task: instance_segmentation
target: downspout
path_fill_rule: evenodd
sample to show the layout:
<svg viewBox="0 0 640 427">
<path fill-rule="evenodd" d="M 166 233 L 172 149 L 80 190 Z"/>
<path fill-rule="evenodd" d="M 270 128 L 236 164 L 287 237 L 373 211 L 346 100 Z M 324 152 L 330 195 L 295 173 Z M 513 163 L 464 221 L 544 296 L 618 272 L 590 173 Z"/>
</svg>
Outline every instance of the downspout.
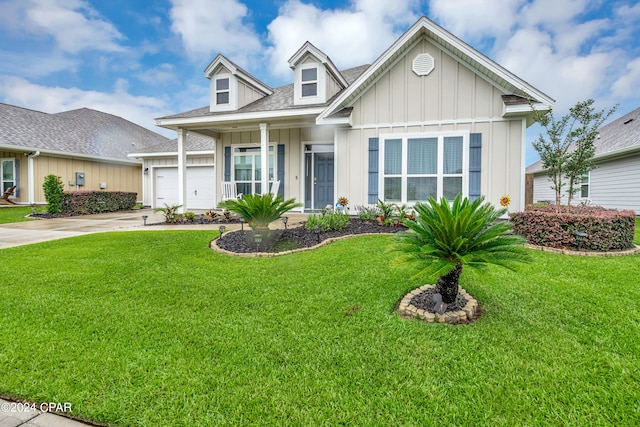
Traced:
<svg viewBox="0 0 640 427">
<path fill-rule="evenodd" d="M 35 176 L 34 163 L 34 159 L 40 155 L 40 151 L 36 151 L 35 153 L 29 153 L 28 156 L 28 204 L 35 204 Z"/>
</svg>

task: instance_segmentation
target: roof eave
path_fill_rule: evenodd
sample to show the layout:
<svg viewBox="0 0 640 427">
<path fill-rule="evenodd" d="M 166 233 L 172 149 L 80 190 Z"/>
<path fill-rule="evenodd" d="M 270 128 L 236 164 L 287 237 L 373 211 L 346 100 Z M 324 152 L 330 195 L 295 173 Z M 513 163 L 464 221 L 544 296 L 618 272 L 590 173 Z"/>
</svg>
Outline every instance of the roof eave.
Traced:
<svg viewBox="0 0 640 427">
<path fill-rule="evenodd" d="M 203 116 L 190 118 L 156 119 L 156 125 L 164 128 L 175 129 L 191 125 L 214 124 L 222 124 L 230 122 L 255 121 L 268 121 L 269 119 L 294 118 L 298 118 L 304 116 L 315 116 L 324 110 L 324 107 L 314 107 L 310 108 L 300 108 L 285 110 L 263 111 L 240 113 L 225 114 L 210 116 Z"/>
</svg>

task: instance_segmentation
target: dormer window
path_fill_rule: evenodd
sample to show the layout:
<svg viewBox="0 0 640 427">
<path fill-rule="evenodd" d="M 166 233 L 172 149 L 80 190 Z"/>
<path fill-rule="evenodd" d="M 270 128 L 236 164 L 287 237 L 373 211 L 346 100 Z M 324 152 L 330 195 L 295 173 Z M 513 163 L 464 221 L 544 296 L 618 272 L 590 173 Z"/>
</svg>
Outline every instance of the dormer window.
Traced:
<svg viewBox="0 0 640 427">
<path fill-rule="evenodd" d="M 229 91 L 230 87 L 228 76 L 223 78 L 217 78 L 215 81 L 216 101 L 216 105 L 225 105 L 229 104 L 230 100 L 230 95 Z"/>
<path fill-rule="evenodd" d="M 302 87 L 302 97 L 317 96 L 318 94 L 318 71 L 316 67 L 303 69 L 301 73 Z"/>
</svg>

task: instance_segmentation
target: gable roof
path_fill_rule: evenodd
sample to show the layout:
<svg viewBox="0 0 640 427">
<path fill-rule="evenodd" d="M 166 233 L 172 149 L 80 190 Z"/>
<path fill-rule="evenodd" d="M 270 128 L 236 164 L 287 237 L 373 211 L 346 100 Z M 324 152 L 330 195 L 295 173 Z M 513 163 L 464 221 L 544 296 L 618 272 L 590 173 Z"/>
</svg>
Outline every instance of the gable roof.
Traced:
<svg viewBox="0 0 640 427">
<path fill-rule="evenodd" d="M 220 66 L 222 66 L 228 70 L 233 75 L 250 84 L 251 86 L 267 95 L 273 93 L 273 89 L 256 78 L 239 66 L 221 54 L 218 54 L 207 67 L 204 72 L 206 77 L 210 80 L 215 70 Z"/>
<path fill-rule="evenodd" d="M 529 84 L 470 46 L 454 35 L 425 17 L 421 17 L 418 21 L 390 46 L 371 66 L 368 70 L 360 75 L 357 80 L 339 95 L 318 117 L 317 122 L 321 123 L 323 119 L 346 107 L 348 107 L 399 58 L 420 38 L 426 36 L 441 48 L 449 52 L 477 73 L 483 76 L 506 93 L 534 99 L 534 104 L 539 102 L 538 109 L 547 110 L 554 104 L 555 100 Z M 517 111 L 521 114 L 525 111 Z"/>
<path fill-rule="evenodd" d="M 86 108 L 51 114 L 0 103 L 0 148 L 28 151 L 40 151 L 51 154 L 96 158 L 115 161 L 135 162 L 127 157 L 128 152 L 139 150 L 169 140 L 167 138 L 117 116 Z"/>
<path fill-rule="evenodd" d="M 307 40 L 303 45 L 288 61 L 290 68 L 295 69 L 299 62 L 306 54 L 310 54 L 319 60 L 326 68 L 331 75 L 341 84 L 343 88 L 349 85 L 347 81 L 327 55 Z"/>
<path fill-rule="evenodd" d="M 640 107 L 630 112 L 602 127 L 598 131 L 598 136 L 594 143 L 595 153 L 594 160 L 603 159 L 630 154 L 636 152 L 640 152 Z M 541 160 L 539 160 L 526 168 L 526 173 L 538 173 L 544 171 Z"/>
</svg>

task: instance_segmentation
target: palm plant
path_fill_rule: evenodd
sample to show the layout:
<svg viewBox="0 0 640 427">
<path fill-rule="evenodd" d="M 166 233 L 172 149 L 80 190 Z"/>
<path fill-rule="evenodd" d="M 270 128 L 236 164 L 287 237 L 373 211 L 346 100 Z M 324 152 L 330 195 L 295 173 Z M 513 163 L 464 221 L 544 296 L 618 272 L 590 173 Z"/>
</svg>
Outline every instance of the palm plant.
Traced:
<svg viewBox="0 0 640 427">
<path fill-rule="evenodd" d="M 464 266 L 480 269 L 490 264 L 499 265 L 513 270 L 516 262 L 529 262 L 528 254 L 523 247 L 525 240 L 520 236 L 508 234 L 512 226 L 507 222 L 498 220 L 506 212 L 506 208 L 497 209 L 489 203 L 484 203 L 484 197 L 472 201 L 459 195 L 451 203 L 443 196 L 439 202 L 432 198 L 426 203 L 418 203 L 414 208 L 417 214 L 416 220 L 402 220 L 409 230 L 395 236 L 396 244 L 391 248 L 403 253 L 392 262 L 396 266 L 412 266 L 419 270 L 410 278 L 426 277 L 431 280 L 437 280 L 436 285 L 437 290 L 442 296 L 442 301 L 448 304 L 453 303 L 457 297 L 459 278 Z"/>
<path fill-rule="evenodd" d="M 272 193 L 268 193 L 263 195 L 255 194 L 246 194 L 240 199 L 232 199 L 224 201 L 218 204 L 218 208 L 222 208 L 242 216 L 255 231 L 267 231 L 270 223 L 278 219 L 285 213 L 297 207 L 303 206 L 301 203 L 296 203 L 294 198 L 283 201 L 281 196 L 274 197 Z"/>
</svg>

